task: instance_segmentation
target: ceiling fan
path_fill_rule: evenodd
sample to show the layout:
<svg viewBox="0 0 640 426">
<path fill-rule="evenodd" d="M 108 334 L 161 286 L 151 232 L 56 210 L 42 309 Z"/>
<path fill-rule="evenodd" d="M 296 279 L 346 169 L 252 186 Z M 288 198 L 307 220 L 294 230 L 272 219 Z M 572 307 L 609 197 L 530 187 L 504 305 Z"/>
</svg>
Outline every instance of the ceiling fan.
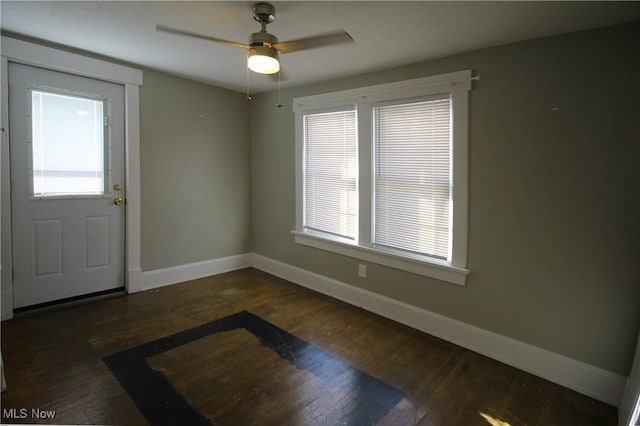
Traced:
<svg viewBox="0 0 640 426">
<path fill-rule="evenodd" d="M 280 72 L 279 54 L 285 54 L 303 50 L 349 42 L 353 42 L 352 38 L 346 31 L 342 30 L 288 41 L 280 42 L 276 36 L 266 31 L 266 25 L 275 20 L 275 7 L 269 3 L 262 2 L 252 5 L 253 19 L 261 24 L 261 31 L 250 34 L 248 44 L 236 42 L 160 25 L 156 25 L 156 30 L 169 33 L 212 41 L 248 50 L 248 66 L 252 71 L 263 74 L 274 74 Z"/>
</svg>

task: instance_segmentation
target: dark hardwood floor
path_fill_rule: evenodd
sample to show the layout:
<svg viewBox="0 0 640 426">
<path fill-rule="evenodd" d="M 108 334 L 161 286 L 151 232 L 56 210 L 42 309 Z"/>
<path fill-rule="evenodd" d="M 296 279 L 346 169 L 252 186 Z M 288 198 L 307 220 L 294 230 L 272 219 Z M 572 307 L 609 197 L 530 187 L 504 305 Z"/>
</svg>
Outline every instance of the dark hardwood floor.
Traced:
<svg viewBox="0 0 640 426">
<path fill-rule="evenodd" d="M 378 425 L 617 425 L 617 409 L 506 365 L 376 315 L 316 293 L 254 269 L 247 269 L 136 294 L 28 314 L 2 323 L 2 351 L 8 388 L 1 396 L 4 423 L 148 425 L 148 419 L 103 359 L 117 353 L 128 366 L 131 348 L 146 349 L 144 365 L 162 382 L 167 382 L 194 413 L 217 425 L 296 425 L 363 424 L 364 416 L 341 417 L 340 410 L 353 409 L 355 402 L 369 406 L 368 395 L 352 395 L 372 390 L 353 378 L 362 377 L 400 397 L 390 409 L 383 409 Z M 221 319 L 247 310 L 258 331 L 240 327 L 217 328 Z M 262 320 L 282 330 L 276 337 L 289 339 L 287 344 L 273 348 L 260 333 L 271 333 Z M 170 404 L 149 388 L 137 393 L 148 404 Z M 183 340 L 182 331 L 193 329 L 204 331 L 201 337 Z M 55 419 L 38 419 L 34 410 L 55 411 Z M 150 346 L 175 334 L 172 345 L 158 349 Z M 299 359 L 306 347 L 316 350 L 307 360 Z"/>
</svg>

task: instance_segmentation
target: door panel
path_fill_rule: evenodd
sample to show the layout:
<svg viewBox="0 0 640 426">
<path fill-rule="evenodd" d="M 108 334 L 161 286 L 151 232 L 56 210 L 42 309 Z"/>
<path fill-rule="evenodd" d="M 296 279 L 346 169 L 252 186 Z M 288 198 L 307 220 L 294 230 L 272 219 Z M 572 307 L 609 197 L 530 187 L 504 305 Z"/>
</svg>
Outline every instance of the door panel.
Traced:
<svg viewBox="0 0 640 426">
<path fill-rule="evenodd" d="M 14 307 L 18 308 L 117 288 L 124 287 L 124 205 L 114 205 L 114 197 L 124 197 L 124 87 L 119 85 L 18 64 L 9 63 L 9 92 L 12 210 Z"/>
<path fill-rule="evenodd" d="M 44 220 L 33 220 L 33 231 L 32 254 L 34 269 L 33 278 L 43 277 L 48 275 L 59 274 L 63 272 L 62 263 L 62 219 L 48 219 Z"/>
</svg>

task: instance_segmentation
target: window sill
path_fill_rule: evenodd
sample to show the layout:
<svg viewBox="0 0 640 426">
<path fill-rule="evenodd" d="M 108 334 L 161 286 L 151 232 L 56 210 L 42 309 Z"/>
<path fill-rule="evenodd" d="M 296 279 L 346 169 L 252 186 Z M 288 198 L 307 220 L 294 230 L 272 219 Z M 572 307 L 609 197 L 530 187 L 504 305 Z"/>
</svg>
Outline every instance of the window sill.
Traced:
<svg viewBox="0 0 640 426">
<path fill-rule="evenodd" d="M 405 254 L 401 255 L 374 248 L 360 246 L 337 239 L 330 239 L 325 236 L 307 231 L 303 232 L 294 230 L 291 234 L 294 234 L 296 243 L 378 264 L 437 279 L 462 286 L 466 286 L 466 278 L 470 270 L 452 265 L 446 262 L 422 256 Z"/>
</svg>

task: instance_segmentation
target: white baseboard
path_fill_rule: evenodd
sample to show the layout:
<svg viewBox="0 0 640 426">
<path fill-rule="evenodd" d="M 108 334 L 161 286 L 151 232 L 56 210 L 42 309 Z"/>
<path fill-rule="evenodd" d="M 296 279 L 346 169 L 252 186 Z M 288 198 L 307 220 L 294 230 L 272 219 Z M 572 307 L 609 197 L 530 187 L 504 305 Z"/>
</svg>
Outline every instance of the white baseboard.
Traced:
<svg viewBox="0 0 640 426">
<path fill-rule="evenodd" d="M 269 258 L 253 253 L 251 263 L 253 267 L 305 287 L 362 308 L 499 361 L 612 405 L 619 406 L 627 378 L 568 357 L 482 329 L 375 293 Z"/>
<path fill-rule="evenodd" d="M 0 300 L 0 320 L 8 320 L 13 318 L 13 294 L 12 289 L 5 289 L 1 291 Z"/>
<path fill-rule="evenodd" d="M 140 274 L 141 284 L 141 290 L 148 290 L 169 285 L 201 278 L 250 267 L 252 255 L 249 253 L 214 259 L 150 271 L 145 271 Z"/>
</svg>

